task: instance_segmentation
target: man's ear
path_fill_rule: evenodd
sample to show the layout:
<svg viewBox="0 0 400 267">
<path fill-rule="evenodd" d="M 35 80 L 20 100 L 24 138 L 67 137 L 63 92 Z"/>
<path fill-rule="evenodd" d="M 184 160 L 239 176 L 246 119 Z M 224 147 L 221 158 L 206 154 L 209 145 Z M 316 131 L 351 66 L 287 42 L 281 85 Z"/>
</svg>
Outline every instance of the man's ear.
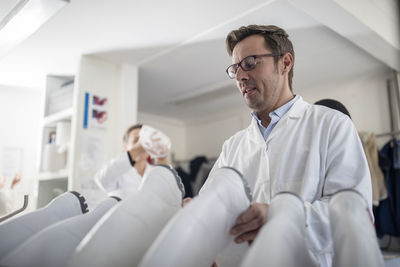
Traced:
<svg viewBox="0 0 400 267">
<path fill-rule="evenodd" d="M 289 53 L 287 53 L 282 56 L 282 72 L 286 72 L 289 73 L 293 65 L 293 56 Z"/>
</svg>

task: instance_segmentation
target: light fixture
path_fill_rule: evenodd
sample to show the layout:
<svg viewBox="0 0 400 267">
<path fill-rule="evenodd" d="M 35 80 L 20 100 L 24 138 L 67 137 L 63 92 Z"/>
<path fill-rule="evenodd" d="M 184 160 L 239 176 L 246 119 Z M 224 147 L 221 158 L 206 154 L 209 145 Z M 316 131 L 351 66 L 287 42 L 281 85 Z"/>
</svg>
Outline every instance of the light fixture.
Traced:
<svg viewBox="0 0 400 267">
<path fill-rule="evenodd" d="M 37 30 L 63 7 L 71 1 L 68 0 L 19 0 L 14 7 L 0 22 L 0 57 L 4 56 L 7 52 L 27 38 Z"/>
</svg>

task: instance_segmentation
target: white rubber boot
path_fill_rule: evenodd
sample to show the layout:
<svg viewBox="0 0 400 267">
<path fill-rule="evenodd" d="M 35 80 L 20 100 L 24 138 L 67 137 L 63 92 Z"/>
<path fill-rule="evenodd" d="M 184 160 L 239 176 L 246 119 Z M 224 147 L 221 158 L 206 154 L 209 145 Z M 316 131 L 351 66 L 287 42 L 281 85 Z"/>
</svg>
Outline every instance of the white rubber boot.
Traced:
<svg viewBox="0 0 400 267">
<path fill-rule="evenodd" d="M 126 199 L 122 201 L 108 212 L 92 229 L 79 245 L 68 266 L 136 266 L 142 258 L 148 248 L 168 221 L 181 207 L 182 198 L 184 195 L 183 185 L 179 177 L 174 170 L 167 166 L 160 165 L 153 168 L 144 179 L 138 191 Z"/>
<path fill-rule="evenodd" d="M 66 266 L 67 262 L 72 255 L 79 243 L 99 219 L 112 207 L 119 201 L 115 198 L 107 198 L 98 205 L 93 211 L 77 216 L 72 217 L 51 225 L 34 235 L 15 249 L 0 261 L 0 266 L 41 267 Z"/>
<path fill-rule="evenodd" d="M 47 206 L 14 218 L 12 218 L 0 224 L 0 259 L 2 259 L 18 246 L 35 234 L 48 226 L 68 218 L 85 213 L 88 211 L 86 202 L 83 196 L 76 192 L 72 191 L 73 192 L 67 192 L 60 195 L 53 199 Z"/>
<path fill-rule="evenodd" d="M 375 267 L 384 266 L 383 258 L 379 248 L 378 243 L 367 203 L 360 194 L 352 190 L 347 190 L 336 193 L 331 199 L 329 203 L 330 222 L 334 246 L 334 250 L 333 267 L 342 267 L 346 266 L 357 267 Z"/>
<path fill-rule="evenodd" d="M 260 230 L 257 237 L 251 246 L 246 256 L 241 265 L 243 267 L 256 267 L 260 266 L 277 267 L 295 267 L 304 266 L 311 267 L 318 266 L 317 262 L 314 256 L 309 253 L 306 242 L 306 223 L 303 202 L 297 195 L 290 193 L 278 193 L 272 200 L 268 209 L 267 222 Z"/>
<path fill-rule="evenodd" d="M 174 217 L 163 230 L 148 251 L 139 266 L 144 267 L 154 267 L 159 266 L 170 267 L 205 266 L 209 267 L 215 260 L 218 253 L 227 246 L 232 238 L 229 232 L 238 216 L 242 213 L 249 207 L 251 199 L 251 195 L 246 183 L 238 172 L 231 168 L 222 168 L 215 171 L 208 179 L 211 179 L 209 185 L 200 195 L 196 197 L 181 210 Z"/>
</svg>

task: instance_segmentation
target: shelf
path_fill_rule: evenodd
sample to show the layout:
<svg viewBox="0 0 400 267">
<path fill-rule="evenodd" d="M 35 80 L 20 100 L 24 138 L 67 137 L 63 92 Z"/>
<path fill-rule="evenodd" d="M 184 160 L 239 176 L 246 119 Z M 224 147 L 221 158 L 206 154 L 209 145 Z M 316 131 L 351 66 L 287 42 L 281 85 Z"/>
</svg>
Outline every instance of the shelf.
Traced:
<svg viewBox="0 0 400 267">
<path fill-rule="evenodd" d="M 45 117 L 43 121 L 43 126 L 55 126 L 55 125 L 58 121 L 65 120 L 71 120 L 73 111 L 73 107 L 69 108 L 51 115 Z"/>
<path fill-rule="evenodd" d="M 67 169 L 63 169 L 55 172 L 40 172 L 38 176 L 40 178 L 37 180 L 42 181 L 55 180 L 68 179 L 68 171 Z"/>
</svg>

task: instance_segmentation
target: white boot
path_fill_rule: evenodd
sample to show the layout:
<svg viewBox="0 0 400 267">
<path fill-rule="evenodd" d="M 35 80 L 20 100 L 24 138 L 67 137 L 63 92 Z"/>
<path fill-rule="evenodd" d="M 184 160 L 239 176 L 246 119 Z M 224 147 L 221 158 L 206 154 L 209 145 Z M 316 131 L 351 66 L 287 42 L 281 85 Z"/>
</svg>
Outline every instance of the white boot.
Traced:
<svg viewBox="0 0 400 267">
<path fill-rule="evenodd" d="M 330 222 L 334 246 L 334 250 L 333 267 L 375 267 L 384 266 L 383 258 L 379 248 L 373 224 L 367 203 L 357 191 L 347 190 L 335 194 L 331 199 L 329 203 Z"/>
<path fill-rule="evenodd" d="M 68 266 L 136 266 L 143 256 L 148 248 L 168 221 L 181 207 L 182 198 L 184 194 L 183 186 L 175 171 L 166 166 L 155 166 L 144 179 L 138 191 L 134 194 L 122 201 L 108 212 L 92 229 L 79 245 Z"/>
<path fill-rule="evenodd" d="M 69 218 L 51 225 L 34 235 L 15 249 L 0 261 L 0 266 L 41 267 L 66 266 L 67 262 L 80 242 L 98 220 L 112 207 L 118 202 L 115 198 L 107 198 L 100 203 L 93 211 L 80 215 Z"/>
<path fill-rule="evenodd" d="M 239 215 L 245 211 L 250 205 L 251 197 L 247 185 L 239 173 L 235 170 L 231 168 L 222 168 L 215 171 L 208 179 L 211 179 L 209 185 L 200 195 L 196 197 L 181 210 L 174 217 L 163 230 L 148 251 L 139 266 L 144 267 L 157 267 L 159 266 L 170 267 L 204 266 L 209 267 L 215 260 L 218 253 L 227 246 L 233 237 L 229 233 Z"/>
<path fill-rule="evenodd" d="M 266 224 L 262 227 L 241 265 L 243 267 L 256 267 L 260 266 L 277 267 L 313 267 L 318 265 L 314 256 L 309 253 L 306 242 L 306 223 L 303 202 L 297 195 L 290 193 L 278 193 L 272 200 L 269 207 Z"/>
<path fill-rule="evenodd" d="M 66 192 L 53 199 L 47 206 L 3 222 L 0 226 L 0 259 L 2 259 L 18 246 L 35 234 L 48 226 L 70 217 L 82 214 L 87 212 L 87 205 L 83 196 L 76 192 Z"/>
</svg>

